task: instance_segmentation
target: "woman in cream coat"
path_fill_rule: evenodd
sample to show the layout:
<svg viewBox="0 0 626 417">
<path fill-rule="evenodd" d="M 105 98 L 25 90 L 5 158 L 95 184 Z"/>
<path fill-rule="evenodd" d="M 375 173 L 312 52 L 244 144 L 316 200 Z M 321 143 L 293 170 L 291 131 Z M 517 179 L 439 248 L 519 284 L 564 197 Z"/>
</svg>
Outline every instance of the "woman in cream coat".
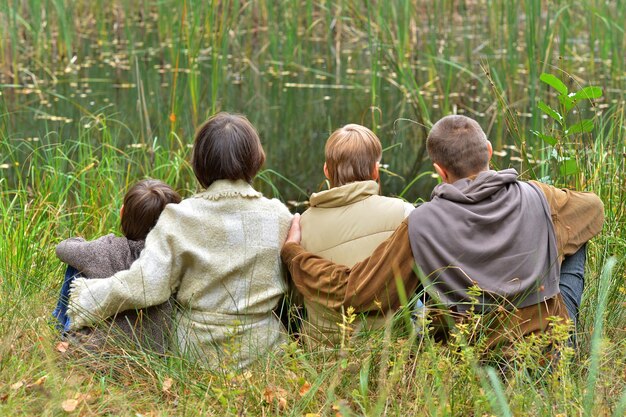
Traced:
<svg viewBox="0 0 626 417">
<path fill-rule="evenodd" d="M 197 132 L 194 145 L 192 164 L 196 177 L 205 190 L 175 205 L 168 205 L 147 237 L 142 255 L 129 269 L 106 279 L 96 280 L 76 279 L 73 285 L 68 310 L 72 329 L 77 329 L 121 311 L 146 307 L 164 302 L 174 293 L 178 306 L 174 318 L 178 348 L 183 354 L 202 361 L 213 367 L 227 365 L 245 367 L 261 354 L 276 348 L 286 338 L 283 329 L 273 310 L 287 289 L 279 254 L 291 221 L 291 215 L 285 206 L 277 200 L 266 199 L 249 185 L 266 159 L 257 132 L 245 117 L 221 112 L 210 118 Z"/>
</svg>

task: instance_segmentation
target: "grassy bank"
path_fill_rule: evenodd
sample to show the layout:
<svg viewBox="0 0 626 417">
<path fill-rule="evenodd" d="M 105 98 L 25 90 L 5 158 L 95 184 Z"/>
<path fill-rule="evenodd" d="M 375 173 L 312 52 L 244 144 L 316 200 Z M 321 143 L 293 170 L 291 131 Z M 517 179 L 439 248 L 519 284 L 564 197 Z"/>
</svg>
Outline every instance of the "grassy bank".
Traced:
<svg viewBox="0 0 626 417">
<path fill-rule="evenodd" d="M 303 0 L 279 2 L 122 1 L 0 0 L 0 85 L 0 415 L 307 415 L 587 415 L 623 416 L 626 411 L 625 201 L 625 130 L 624 3 L 589 0 L 573 3 L 561 1 L 316 2 Z M 428 167 L 422 143 L 429 125 L 443 114 L 460 111 L 479 120 L 495 146 L 497 167 L 517 167 L 527 179 L 533 176 L 597 193 L 605 203 L 606 223 L 602 234 L 589 244 L 585 294 L 581 311 L 579 355 L 574 355 L 561 341 L 561 360 L 549 371 L 540 348 L 545 340 L 523 343 L 508 361 L 481 361 L 480 349 L 466 344 L 462 333 L 449 347 L 407 337 L 401 315 L 390 331 L 352 338 L 338 352 L 308 351 L 292 342 L 284 354 L 266 358 L 246 372 L 200 369 L 178 357 L 161 357 L 130 346 L 113 346 L 102 356 L 62 345 L 48 321 L 64 270 L 53 254 L 56 242 L 73 235 L 95 237 L 118 229 L 118 211 L 126 185 L 146 176 L 161 178 L 188 196 L 197 188 L 188 163 L 192 133 L 208 114 L 220 109 L 246 113 L 260 131 L 268 157 L 267 167 L 254 184 L 267 195 L 298 201 L 321 184 L 322 147 L 330 130 L 349 122 L 359 122 L 375 129 L 388 149 L 383 160 L 396 175 L 385 175 L 384 191 L 404 194 L 411 201 L 427 199 L 434 182 L 427 174 L 413 186 L 411 181 Z M 554 91 L 539 80 L 544 72 L 555 74 L 573 91 L 591 85 L 602 87 L 603 98 L 582 101 L 568 116 L 572 125 L 583 118 L 593 119 L 593 130 L 564 137 L 552 146 L 529 131 L 558 136 L 554 122 L 538 108 L 538 99 L 556 108 L 559 104 Z M 576 171 L 562 171 L 564 156 L 575 163 Z"/>
<path fill-rule="evenodd" d="M 581 312 L 580 356 L 564 350 L 562 361 L 549 373 L 543 355 L 536 345 L 521 346 L 508 364 L 503 381 L 493 376 L 480 360 L 480 349 L 465 345 L 461 339 L 445 348 L 428 339 L 412 344 L 401 331 L 353 339 L 337 352 L 307 351 L 294 343 L 287 347 L 287 356 L 268 358 L 246 372 L 201 370 L 177 357 L 164 358 L 129 347 L 112 347 L 103 355 L 85 353 L 57 344 L 59 338 L 48 322 L 64 270 L 54 255 L 54 243 L 73 234 L 95 236 L 118 230 L 118 208 L 124 191 L 120 185 L 132 181 L 129 171 L 143 169 L 176 185 L 188 195 L 194 187 L 186 161 L 188 151 L 172 152 L 157 146 L 151 155 L 142 148 L 116 148 L 106 142 L 107 129 L 96 130 L 100 147 L 72 141 L 55 147 L 28 149 L 29 163 L 5 162 L 21 181 L 18 188 L 9 187 L 5 177 L 0 183 L 2 296 L 0 308 L 0 362 L 0 409 L 4 415 L 58 414 L 76 402 L 80 415 L 200 415 L 204 414 L 299 415 L 310 413 L 352 415 L 485 415 L 578 415 L 589 407 L 591 415 L 621 415 L 626 386 L 624 252 L 623 149 L 614 147 L 614 136 L 622 128 L 612 119 L 623 116 L 623 111 L 598 119 L 605 136 L 599 136 L 594 148 L 579 150 L 584 188 L 596 191 L 606 203 L 607 222 L 603 234 L 590 244 L 587 267 L 587 288 Z M 3 140 L 2 155 L 12 154 Z M 608 264 L 612 268 L 602 275 L 602 269 Z"/>
</svg>

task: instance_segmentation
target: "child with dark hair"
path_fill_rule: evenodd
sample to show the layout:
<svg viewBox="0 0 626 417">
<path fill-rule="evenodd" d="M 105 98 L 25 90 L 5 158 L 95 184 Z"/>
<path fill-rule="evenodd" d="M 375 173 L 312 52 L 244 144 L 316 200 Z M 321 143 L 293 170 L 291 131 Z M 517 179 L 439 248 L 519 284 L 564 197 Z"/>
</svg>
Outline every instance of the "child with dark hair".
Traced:
<svg viewBox="0 0 626 417">
<path fill-rule="evenodd" d="M 70 286 L 75 277 L 83 277 L 88 279 L 105 278 L 117 272 L 127 269 L 139 256 L 144 246 L 145 238 L 156 223 L 165 206 L 170 203 L 179 203 L 181 199 L 180 195 L 168 185 L 158 180 L 149 179 L 140 181 L 131 187 L 126 194 L 120 212 L 123 237 L 108 234 L 92 241 L 87 241 L 79 236 L 62 241 L 56 248 L 56 254 L 60 260 L 68 265 L 57 308 L 53 312 L 64 332 L 69 330 L 70 323 L 66 313 Z M 116 316 L 113 321 L 116 326 L 110 330 L 121 332 L 144 346 L 163 353 L 165 346 L 165 339 L 170 327 L 172 307 L 168 301 L 160 305 L 140 310 L 130 310 Z M 103 342 L 101 334 L 89 332 L 93 337 L 88 340 L 90 344 L 99 345 Z"/>
</svg>

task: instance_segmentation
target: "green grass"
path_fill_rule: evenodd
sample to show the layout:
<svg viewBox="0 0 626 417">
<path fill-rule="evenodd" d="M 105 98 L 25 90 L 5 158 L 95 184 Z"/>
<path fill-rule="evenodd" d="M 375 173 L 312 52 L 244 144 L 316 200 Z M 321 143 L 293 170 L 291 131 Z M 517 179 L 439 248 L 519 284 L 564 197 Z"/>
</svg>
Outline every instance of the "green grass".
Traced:
<svg viewBox="0 0 626 417">
<path fill-rule="evenodd" d="M 626 248 L 625 69 L 624 2 L 454 1 L 242 1 L 127 1 L 0 0 L 0 291 L 0 415 L 63 415 L 75 399 L 77 415 L 421 415 L 444 416 L 469 415 L 623 415 L 626 408 Z M 433 184 L 423 144 L 429 126 L 445 113 L 458 112 L 478 119 L 501 155 L 493 160 L 498 167 L 516 167 L 527 179 L 534 176 L 597 193 L 605 203 L 606 221 L 603 232 L 588 247 L 586 290 L 581 309 L 580 355 L 574 355 L 561 343 L 561 359 L 548 373 L 541 349 L 548 341 L 540 339 L 524 341 L 507 361 L 482 361 L 480 347 L 465 343 L 463 334 L 449 346 L 441 346 L 428 337 L 417 342 L 407 337 L 402 314 L 388 331 L 350 338 L 338 352 L 308 351 L 292 342 L 283 354 L 265 358 L 246 372 L 201 369 L 174 355 L 163 358 L 130 346 L 112 346 L 103 354 L 61 349 L 49 319 L 64 270 L 54 255 L 55 243 L 73 234 L 93 238 L 118 229 L 118 212 L 126 186 L 147 176 L 163 179 L 188 197 L 197 187 L 188 162 L 194 129 L 215 110 L 244 112 L 259 129 L 269 160 L 254 184 L 267 195 L 297 201 L 323 186 L 323 145 L 331 130 L 352 121 L 366 125 L 377 131 L 385 147 L 383 191 L 413 200 L 427 200 Z M 542 118 L 535 100 L 556 103 L 555 95 L 538 80 L 542 72 L 554 73 L 573 91 L 590 84 L 602 87 L 603 99 L 583 103 L 574 117 L 594 117 L 594 130 L 552 148 L 529 133 L 532 128 L 550 134 L 550 121 Z M 562 177 L 547 159 L 554 153 L 572 155 L 580 172 Z"/>
</svg>

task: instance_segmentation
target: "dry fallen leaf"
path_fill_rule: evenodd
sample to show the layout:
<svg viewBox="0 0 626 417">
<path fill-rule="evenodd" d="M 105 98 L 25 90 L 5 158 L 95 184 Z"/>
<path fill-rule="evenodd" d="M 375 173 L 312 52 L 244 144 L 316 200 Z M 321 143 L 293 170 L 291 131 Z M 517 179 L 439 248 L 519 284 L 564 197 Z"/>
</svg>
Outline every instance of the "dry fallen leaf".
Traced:
<svg viewBox="0 0 626 417">
<path fill-rule="evenodd" d="M 270 386 L 266 386 L 263 393 L 263 400 L 269 403 L 270 403 L 274 400 L 275 396 L 275 388 Z"/>
<path fill-rule="evenodd" d="M 304 384 L 300 387 L 299 392 L 299 394 L 301 397 L 307 394 L 307 393 L 311 388 L 311 384 L 308 382 L 304 382 Z"/>
<path fill-rule="evenodd" d="M 17 390 L 24 386 L 24 381 L 19 381 L 11 385 L 11 389 L 13 390 Z"/>
<path fill-rule="evenodd" d="M 282 388 L 274 386 L 268 386 L 264 389 L 263 398 L 266 402 L 271 404 L 277 399 L 279 407 L 282 410 L 286 408 L 287 404 L 287 401 L 285 397 L 287 397 L 287 391 Z"/>
<path fill-rule="evenodd" d="M 65 342 L 63 341 L 56 344 L 56 350 L 62 353 L 68 352 L 67 351 L 69 347 L 69 342 Z"/>
<path fill-rule="evenodd" d="M 263 394 L 263 400 L 267 402 L 267 403 L 271 403 L 273 401 L 274 397 L 274 389 L 268 386 L 266 387 L 265 388 Z"/>
<path fill-rule="evenodd" d="M 287 407 L 287 401 L 284 397 L 280 397 L 278 400 L 279 409 L 281 410 L 285 410 Z"/>
<path fill-rule="evenodd" d="M 162 386 L 162 391 L 168 393 L 169 393 L 170 390 L 174 382 L 172 378 L 167 378 L 163 381 Z"/>
<path fill-rule="evenodd" d="M 69 412 L 73 412 L 77 407 L 79 403 L 80 402 L 76 399 L 68 399 L 64 401 L 63 401 L 61 405 L 64 411 Z"/>
<path fill-rule="evenodd" d="M 38 379 L 33 383 L 27 385 L 27 388 L 31 388 L 33 387 L 42 385 L 46 380 L 48 377 L 46 374 Z"/>
</svg>

